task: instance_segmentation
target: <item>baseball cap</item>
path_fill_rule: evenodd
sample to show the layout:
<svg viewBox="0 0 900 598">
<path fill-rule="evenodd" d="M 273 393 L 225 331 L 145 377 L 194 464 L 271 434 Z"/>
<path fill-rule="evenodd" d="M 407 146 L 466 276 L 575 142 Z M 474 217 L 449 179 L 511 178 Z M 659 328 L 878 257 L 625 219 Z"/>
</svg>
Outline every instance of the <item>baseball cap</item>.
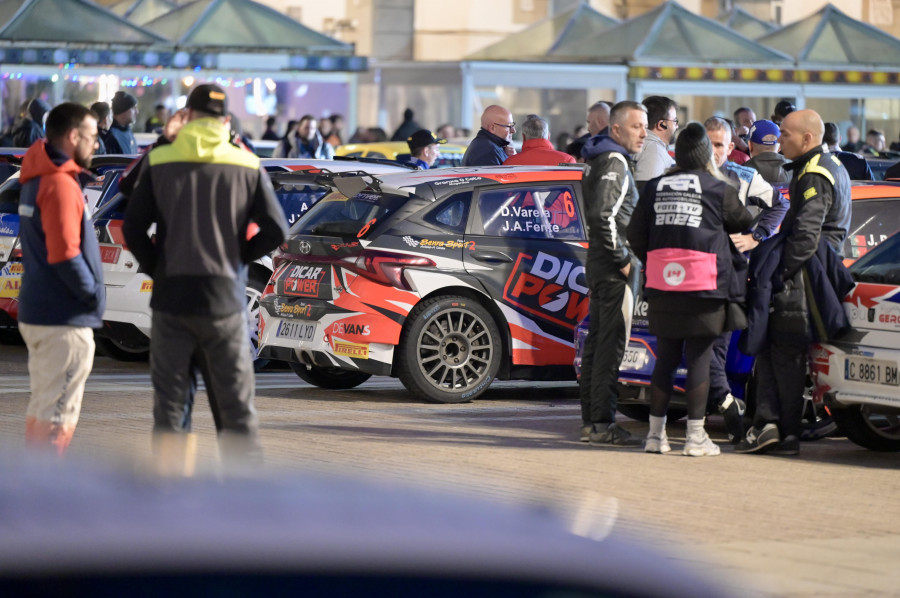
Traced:
<svg viewBox="0 0 900 598">
<path fill-rule="evenodd" d="M 186 103 L 186 108 L 197 110 L 221 117 L 227 115 L 227 97 L 224 90 L 219 86 L 212 84 L 200 84 L 191 91 Z"/>
<path fill-rule="evenodd" d="M 448 143 L 446 139 L 435 137 L 431 131 L 424 129 L 416 131 L 407 140 L 410 151 L 433 144 L 443 144 Z"/>
<path fill-rule="evenodd" d="M 773 112 L 777 116 L 783 118 L 792 112 L 796 110 L 794 104 L 786 100 L 782 100 L 776 104 Z"/>
<path fill-rule="evenodd" d="M 780 136 L 780 129 L 775 123 L 769 120 L 758 120 L 751 125 L 749 136 L 749 141 L 756 144 L 767 145 L 776 145 Z"/>
</svg>

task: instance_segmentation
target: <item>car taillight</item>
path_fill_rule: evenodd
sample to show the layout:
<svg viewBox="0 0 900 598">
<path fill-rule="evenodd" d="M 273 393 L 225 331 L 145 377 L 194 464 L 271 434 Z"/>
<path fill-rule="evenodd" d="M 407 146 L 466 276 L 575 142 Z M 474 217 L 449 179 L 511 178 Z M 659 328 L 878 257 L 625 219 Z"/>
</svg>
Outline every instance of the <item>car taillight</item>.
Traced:
<svg viewBox="0 0 900 598">
<path fill-rule="evenodd" d="M 10 256 L 10 260 L 21 260 L 22 258 L 22 249 L 18 247 L 16 247 L 11 251 Z"/>
<path fill-rule="evenodd" d="M 371 250 L 365 250 L 362 254 L 355 258 L 350 269 L 371 280 L 405 290 L 412 290 L 402 274 L 406 267 L 435 267 L 435 262 L 425 257 L 400 254 Z"/>
</svg>

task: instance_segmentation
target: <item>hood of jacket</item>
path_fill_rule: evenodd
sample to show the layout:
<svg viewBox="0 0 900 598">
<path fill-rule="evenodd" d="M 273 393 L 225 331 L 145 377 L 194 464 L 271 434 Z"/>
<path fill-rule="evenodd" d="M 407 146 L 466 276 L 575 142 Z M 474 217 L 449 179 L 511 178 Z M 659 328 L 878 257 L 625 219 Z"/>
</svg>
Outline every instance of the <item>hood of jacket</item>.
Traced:
<svg viewBox="0 0 900 598">
<path fill-rule="evenodd" d="M 76 164 L 74 160 L 59 151 L 42 139 L 36 142 L 28 149 L 23 160 L 20 175 L 20 183 L 24 184 L 36 178 L 52 174 L 64 173 L 69 174 L 77 179 L 83 169 Z"/>
<path fill-rule="evenodd" d="M 587 141 L 582 150 L 582 156 L 585 160 L 589 160 L 603 153 L 613 151 L 620 153 L 630 160 L 633 159 L 629 152 L 617 142 L 613 140 L 610 136 L 603 134 L 598 134 Z"/>
<path fill-rule="evenodd" d="M 204 162 L 211 161 L 223 151 L 230 151 L 229 130 L 224 123 L 215 118 L 200 118 L 187 123 L 181 128 L 172 144 L 178 147 L 179 153 L 196 157 Z"/>
</svg>

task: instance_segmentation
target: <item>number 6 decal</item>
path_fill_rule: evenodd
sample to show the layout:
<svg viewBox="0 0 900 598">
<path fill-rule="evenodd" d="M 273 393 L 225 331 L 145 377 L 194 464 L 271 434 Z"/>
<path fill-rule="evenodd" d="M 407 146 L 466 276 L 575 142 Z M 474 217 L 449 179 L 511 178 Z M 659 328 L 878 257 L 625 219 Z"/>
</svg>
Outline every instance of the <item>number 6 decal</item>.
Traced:
<svg viewBox="0 0 900 598">
<path fill-rule="evenodd" d="M 370 229 L 371 225 L 375 223 L 377 219 L 373 218 L 364 225 L 357 234 L 357 238 L 362 238 Z"/>
</svg>

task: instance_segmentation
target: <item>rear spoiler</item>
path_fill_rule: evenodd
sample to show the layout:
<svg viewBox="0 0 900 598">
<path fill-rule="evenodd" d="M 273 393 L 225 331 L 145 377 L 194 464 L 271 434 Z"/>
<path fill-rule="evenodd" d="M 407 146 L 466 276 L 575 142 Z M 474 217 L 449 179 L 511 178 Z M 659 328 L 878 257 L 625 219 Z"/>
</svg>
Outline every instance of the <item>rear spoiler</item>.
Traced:
<svg viewBox="0 0 900 598">
<path fill-rule="evenodd" d="M 386 158 L 372 158 L 353 156 L 334 156 L 333 161 L 351 161 L 365 163 L 380 164 L 403 167 L 414 171 L 420 169 L 415 165 L 410 163 L 393 160 Z"/>
<path fill-rule="evenodd" d="M 381 180 L 363 170 L 355 171 L 335 172 L 325 169 L 316 169 L 318 170 L 270 173 L 270 177 L 275 188 L 288 190 L 311 185 L 315 185 L 335 189 L 347 197 L 352 197 L 366 188 L 370 188 L 377 193 L 381 192 Z"/>
</svg>

